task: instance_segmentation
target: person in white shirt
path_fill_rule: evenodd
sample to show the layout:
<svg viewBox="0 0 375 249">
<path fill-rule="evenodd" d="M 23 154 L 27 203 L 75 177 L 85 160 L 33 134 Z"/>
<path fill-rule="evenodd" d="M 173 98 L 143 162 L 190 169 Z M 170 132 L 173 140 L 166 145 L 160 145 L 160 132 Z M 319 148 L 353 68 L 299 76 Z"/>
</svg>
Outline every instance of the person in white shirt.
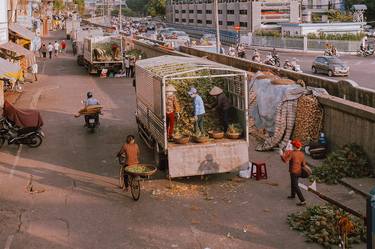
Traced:
<svg viewBox="0 0 375 249">
<path fill-rule="evenodd" d="M 59 43 L 56 41 L 55 40 L 54 46 L 55 56 L 57 56 L 59 51 Z"/>
<path fill-rule="evenodd" d="M 48 48 L 49 58 L 52 59 L 52 53 L 54 48 L 52 44 L 50 43 L 49 42 Z"/>
<path fill-rule="evenodd" d="M 35 82 L 36 81 L 38 81 L 37 77 L 38 69 L 38 65 L 35 61 L 34 64 L 32 66 L 32 73 L 34 77 Z"/>
</svg>

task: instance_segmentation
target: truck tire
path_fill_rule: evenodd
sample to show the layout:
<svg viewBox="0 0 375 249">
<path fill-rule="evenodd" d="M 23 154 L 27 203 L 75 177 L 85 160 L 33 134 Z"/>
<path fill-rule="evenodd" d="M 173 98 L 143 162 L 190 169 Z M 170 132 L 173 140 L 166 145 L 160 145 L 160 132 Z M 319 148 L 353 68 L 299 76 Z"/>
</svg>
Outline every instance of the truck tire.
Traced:
<svg viewBox="0 0 375 249">
<path fill-rule="evenodd" d="M 163 170 L 167 169 L 167 164 L 168 162 L 167 157 L 164 153 L 157 150 L 157 144 L 156 142 L 153 150 L 154 158 L 155 167 L 156 166 L 159 170 Z"/>
</svg>

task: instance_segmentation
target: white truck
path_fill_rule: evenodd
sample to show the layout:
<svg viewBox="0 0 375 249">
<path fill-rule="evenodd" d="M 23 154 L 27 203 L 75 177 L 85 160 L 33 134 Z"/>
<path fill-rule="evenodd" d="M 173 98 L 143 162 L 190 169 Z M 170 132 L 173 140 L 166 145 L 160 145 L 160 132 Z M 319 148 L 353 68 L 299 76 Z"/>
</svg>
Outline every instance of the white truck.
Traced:
<svg viewBox="0 0 375 249">
<path fill-rule="evenodd" d="M 153 149 L 155 162 L 158 167 L 168 167 L 168 174 L 170 178 L 229 172 L 247 166 L 249 161 L 248 132 L 248 106 L 247 73 L 241 70 L 196 57 L 182 57 L 169 55 L 136 61 L 136 117 L 139 135 L 149 148 Z M 178 144 L 168 141 L 166 113 L 166 96 L 165 89 L 168 84 L 180 85 L 193 84 L 204 84 L 208 80 L 214 82 L 223 82 L 225 95 L 231 100 L 232 108 L 232 115 L 237 123 L 241 126 L 243 132 L 239 139 L 211 139 L 206 143 L 196 143 Z"/>
<path fill-rule="evenodd" d="M 116 73 L 120 71 L 123 67 L 122 48 L 122 40 L 121 36 L 98 36 L 94 37 L 88 37 L 84 38 L 83 47 L 83 64 L 87 69 L 90 74 L 98 74 L 103 70 L 101 69 L 106 69 L 110 72 Z"/>
</svg>

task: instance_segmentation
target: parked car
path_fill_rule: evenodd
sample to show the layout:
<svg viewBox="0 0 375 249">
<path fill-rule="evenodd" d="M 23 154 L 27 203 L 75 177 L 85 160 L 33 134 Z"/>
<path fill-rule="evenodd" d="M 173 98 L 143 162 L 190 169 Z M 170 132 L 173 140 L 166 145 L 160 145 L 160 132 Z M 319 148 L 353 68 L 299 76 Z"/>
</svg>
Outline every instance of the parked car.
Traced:
<svg viewBox="0 0 375 249">
<path fill-rule="evenodd" d="M 176 30 L 175 28 L 163 28 L 165 29 L 161 29 L 159 32 L 160 35 L 170 35 L 173 31 L 177 31 Z"/>
<path fill-rule="evenodd" d="M 320 56 L 316 57 L 312 65 L 312 69 L 313 73 L 324 73 L 331 77 L 334 76 L 348 76 L 349 74 L 349 66 L 344 62 L 336 57 L 330 56 Z"/>
</svg>

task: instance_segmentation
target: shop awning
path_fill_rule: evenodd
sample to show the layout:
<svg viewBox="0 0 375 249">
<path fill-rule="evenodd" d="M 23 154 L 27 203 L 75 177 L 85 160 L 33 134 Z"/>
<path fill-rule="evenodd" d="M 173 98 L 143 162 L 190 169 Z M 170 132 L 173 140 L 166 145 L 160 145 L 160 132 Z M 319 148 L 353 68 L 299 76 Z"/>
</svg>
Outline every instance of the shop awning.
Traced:
<svg viewBox="0 0 375 249">
<path fill-rule="evenodd" d="M 25 56 L 26 59 L 29 66 L 31 66 L 36 60 L 35 56 L 33 52 L 24 48 L 24 47 L 12 42 L 6 42 L 8 43 L 0 44 L 0 49 L 3 49 L 17 53 L 16 54 L 16 56 Z"/>
<path fill-rule="evenodd" d="M 0 78 L 6 77 L 7 78 L 21 79 L 22 75 L 21 67 L 18 65 L 10 62 L 4 59 L 0 58 Z"/>
<path fill-rule="evenodd" d="M 9 31 L 10 31 L 17 34 L 18 36 L 28 40 L 33 41 L 36 36 L 33 32 L 20 25 L 16 23 L 10 23 L 8 29 L 9 27 Z"/>
</svg>

